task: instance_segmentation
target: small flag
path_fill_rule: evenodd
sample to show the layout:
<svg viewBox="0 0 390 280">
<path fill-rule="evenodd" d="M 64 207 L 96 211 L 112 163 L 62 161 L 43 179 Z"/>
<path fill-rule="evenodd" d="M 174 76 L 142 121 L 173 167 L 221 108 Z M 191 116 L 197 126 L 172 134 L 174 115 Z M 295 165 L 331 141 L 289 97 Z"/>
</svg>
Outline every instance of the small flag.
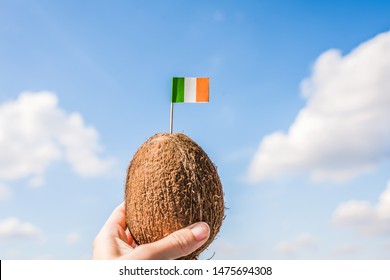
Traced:
<svg viewBox="0 0 390 280">
<path fill-rule="evenodd" d="M 174 77 L 172 87 L 172 96 L 171 101 L 172 103 L 183 102 L 190 102 L 194 103 L 199 102 L 209 102 L 209 78 L 179 77 Z"/>
</svg>

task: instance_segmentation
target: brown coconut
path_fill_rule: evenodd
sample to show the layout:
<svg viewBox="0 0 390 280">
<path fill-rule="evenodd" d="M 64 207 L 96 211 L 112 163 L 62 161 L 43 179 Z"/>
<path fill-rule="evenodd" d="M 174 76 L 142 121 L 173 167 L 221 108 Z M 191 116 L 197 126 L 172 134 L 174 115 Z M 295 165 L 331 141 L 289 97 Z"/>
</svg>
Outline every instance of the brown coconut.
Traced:
<svg viewBox="0 0 390 280">
<path fill-rule="evenodd" d="M 128 168 L 125 189 L 126 221 L 132 236 L 137 244 L 151 243 L 163 238 L 173 232 L 199 221 L 206 222 L 210 228 L 210 237 L 204 245 L 191 254 L 181 258 L 184 259 L 197 259 L 198 255 L 213 241 L 221 226 L 224 215 L 224 203 L 222 185 L 215 167 L 203 149 L 187 136 L 180 133 L 171 134 L 165 133 L 159 133 L 148 139 L 138 150 L 133 157 Z"/>
</svg>

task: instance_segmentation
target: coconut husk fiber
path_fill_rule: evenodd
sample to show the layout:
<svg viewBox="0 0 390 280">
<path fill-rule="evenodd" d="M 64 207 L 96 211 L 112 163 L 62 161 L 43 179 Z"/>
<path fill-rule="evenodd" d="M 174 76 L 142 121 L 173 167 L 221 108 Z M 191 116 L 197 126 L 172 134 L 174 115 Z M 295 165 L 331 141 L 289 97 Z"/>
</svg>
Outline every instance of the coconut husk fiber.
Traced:
<svg viewBox="0 0 390 280">
<path fill-rule="evenodd" d="M 161 239 L 173 232 L 199 221 L 206 222 L 210 228 L 210 237 L 204 245 L 191 254 L 180 259 L 197 259 L 198 255 L 209 246 L 219 231 L 224 217 L 224 203 L 222 185 L 215 167 L 203 149 L 187 136 L 180 133 L 171 134 L 165 133 L 158 133 L 147 140 L 135 153 L 128 167 L 125 190 L 126 222 L 134 239 L 137 244 L 151 243 Z"/>
</svg>

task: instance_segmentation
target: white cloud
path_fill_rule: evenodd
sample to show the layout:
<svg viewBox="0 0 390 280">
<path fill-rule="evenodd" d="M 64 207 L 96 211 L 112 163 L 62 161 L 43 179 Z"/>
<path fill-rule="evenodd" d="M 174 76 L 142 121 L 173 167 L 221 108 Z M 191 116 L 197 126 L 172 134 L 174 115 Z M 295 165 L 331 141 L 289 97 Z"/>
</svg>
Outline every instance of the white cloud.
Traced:
<svg viewBox="0 0 390 280">
<path fill-rule="evenodd" d="M 288 255 L 295 254 L 303 250 L 312 250 L 316 248 L 316 242 L 315 238 L 311 235 L 307 233 L 303 233 L 294 239 L 293 240 L 280 242 L 276 247 L 276 252 L 279 254 L 284 255 Z"/>
<path fill-rule="evenodd" d="M 242 255 L 253 251 L 253 247 L 249 248 L 248 249 L 248 245 L 244 245 L 240 243 L 235 243 L 225 238 L 217 238 L 201 255 L 202 260 L 203 259 L 224 259 L 228 258 L 230 259 L 239 257 Z"/>
<path fill-rule="evenodd" d="M 45 171 L 49 165 L 58 160 L 66 160 L 75 172 L 83 176 L 96 176 L 105 173 L 111 165 L 110 160 L 100 158 L 99 153 L 101 149 L 97 132 L 93 127 L 85 125 L 83 118 L 79 113 L 66 113 L 59 107 L 56 95 L 50 92 L 22 92 L 16 100 L 6 102 L 0 105 L 0 179 L 7 180 L 13 180 L 25 177 L 30 177 L 30 184 L 35 187 L 43 184 Z"/>
<path fill-rule="evenodd" d="M 81 237 L 79 233 L 75 232 L 72 232 L 68 233 L 65 237 L 65 242 L 70 245 L 74 245 L 79 243 L 81 241 Z"/>
<path fill-rule="evenodd" d="M 380 196 L 376 206 L 367 201 L 359 201 L 353 200 L 340 204 L 333 214 L 333 223 L 338 226 L 352 228 L 365 235 L 382 234 L 390 234 L 390 181 L 389 181 L 386 189 Z"/>
<path fill-rule="evenodd" d="M 357 255 L 361 250 L 361 248 L 359 245 L 353 244 L 344 244 L 340 246 L 340 247 L 336 249 L 332 255 L 333 257 L 340 258 L 346 257 L 350 258 L 352 254 L 353 255 Z"/>
<path fill-rule="evenodd" d="M 314 66 L 312 75 L 302 82 L 302 95 L 308 99 L 306 105 L 299 113 L 294 122 L 286 133 L 279 131 L 266 136 L 261 142 L 248 170 L 248 179 L 252 181 L 258 181 L 288 173 L 309 172 L 313 180 L 345 181 L 363 172 L 371 171 L 381 162 L 390 158 L 390 81 L 389 77 L 390 69 L 390 32 L 386 32 L 360 45 L 350 53 L 343 57 L 338 50 L 330 50 L 322 54 L 317 60 Z"/>
<path fill-rule="evenodd" d="M 33 255 L 32 260 L 56 260 L 56 259 L 52 254 L 48 253 L 46 254 L 45 254 L 34 256 Z"/>
<path fill-rule="evenodd" d="M 11 260 L 20 259 L 21 255 L 22 255 L 20 251 L 16 249 L 11 249 L 8 251 L 3 255 L 0 257 L 3 259 Z"/>
<path fill-rule="evenodd" d="M 10 188 L 9 186 L 5 184 L 0 182 L 0 201 L 2 201 L 9 200 L 12 196 L 12 192 L 11 194 Z"/>
<path fill-rule="evenodd" d="M 14 217 L 10 217 L 3 220 L 0 220 L 0 239 L 24 238 L 31 238 L 41 240 L 42 238 L 42 231 L 36 226 L 30 223 L 24 222 L 22 222 L 18 219 Z"/>
</svg>

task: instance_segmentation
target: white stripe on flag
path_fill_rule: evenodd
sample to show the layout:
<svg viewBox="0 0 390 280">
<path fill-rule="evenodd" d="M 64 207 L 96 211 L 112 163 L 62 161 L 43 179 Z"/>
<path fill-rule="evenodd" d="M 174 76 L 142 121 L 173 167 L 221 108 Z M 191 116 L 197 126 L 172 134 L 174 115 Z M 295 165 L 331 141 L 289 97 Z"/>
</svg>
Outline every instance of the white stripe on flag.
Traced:
<svg viewBox="0 0 390 280">
<path fill-rule="evenodd" d="M 184 102 L 196 102 L 196 78 L 185 78 L 184 85 Z"/>
</svg>

